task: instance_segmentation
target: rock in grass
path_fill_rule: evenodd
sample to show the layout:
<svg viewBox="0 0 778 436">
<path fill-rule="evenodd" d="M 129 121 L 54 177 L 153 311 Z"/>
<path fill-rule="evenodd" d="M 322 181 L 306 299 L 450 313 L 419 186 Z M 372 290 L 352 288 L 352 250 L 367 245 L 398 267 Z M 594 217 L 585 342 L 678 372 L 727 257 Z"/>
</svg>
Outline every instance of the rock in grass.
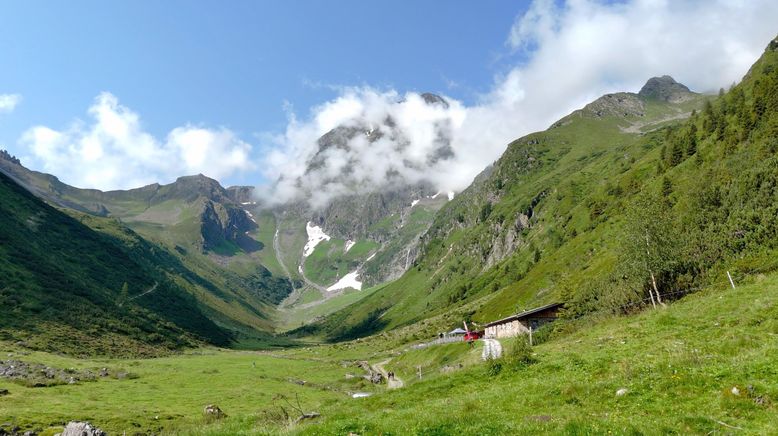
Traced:
<svg viewBox="0 0 778 436">
<path fill-rule="evenodd" d="M 627 394 L 628 393 L 628 389 L 626 388 L 621 388 L 616 391 L 616 396 L 623 396 Z"/>
<path fill-rule="evenodd" d="M 210 405 L 205 406 L 204 410 L 204 414 L 206 419 L 215 420 L 221 419 L 227 416 L 217 405 L 210 404 Z"/>
<path fill-rule="evenodd" d="M 73 421 L 68 423 L 63 432 L 58 435 L 61 436 L 107 436 L 107 433 L 106 433 L 100 429 L 93 426 L 87 422 L 79 422 Z"/>
<path fill-rule="evenodd" d="M 738 396 L 740 395 L 740 391 L 738 387 L 737 386 L 733 386 L 731 390 L 732 395 Z"/>
</svg>

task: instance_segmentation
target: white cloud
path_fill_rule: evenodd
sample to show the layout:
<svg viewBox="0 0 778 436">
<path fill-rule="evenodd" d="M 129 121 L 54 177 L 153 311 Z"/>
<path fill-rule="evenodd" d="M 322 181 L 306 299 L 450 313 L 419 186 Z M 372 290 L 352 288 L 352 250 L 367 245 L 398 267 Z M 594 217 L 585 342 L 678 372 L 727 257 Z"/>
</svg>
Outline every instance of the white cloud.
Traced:
<svg viewBox="0 0 778 436">
<path fill-rule="evenodd" d="M 127 107 L 121 105 L 116 97 L 109 93 L 101 93 L 87 111 L 92 119 L 90 123 L 76 121 L 67 129 L 60 131 L 44 126 L 37 126 L 29 129 L 21 137 L 20 144 L 31 152 L 34 166 L 58 176 L 65 182 L 79 187 L 105 189 L 120 189 L 133 188 L 156 182 L 170 182 L 179 176 L 201 173 L 217 179 L 254 168 L 250 158 L 251 146 L 226 129 L 210 129 L 189 125 L 173 129 L 163 141 L 142 130 L 139 116 Z"/>
<path fill-rule="evenodd" d="M 424 106 L 418 94 L 376 90 L 368 87 L 342 89 L 340 97 L 314 108 L 307 119 L 301 120 L 291 113 L 286 133 L 276 136 L 262 164 L 270 181 L 280 177 L 280 183 L 267 191 L 268 197 L 281 201 L 311 194 L 314 204 L 321 204 L 339 193 L 376 189 L 392 180 L 387 174 L 398 175 L 408 181 L 431 180 L 441 191 L 458 191 L 466 187 L 482 169 L 500 156 L 509 141 L 531 132 L 544 129 L 563 116 L 606 93 L 620 91 L 637 91 L 649 77 L 668 74 L 697 91 L 713 91 L 739 80 L 775 35 L 778 18 L 778 2 L 771 0 L 738 1 L 722 0 L 680 2 L 667 0 L 635 0 L 613 3 L 590 0 L 571 0 L 559 6 L 552 0 L 536 0 L 509 30 L 506 43 L 523 62 L 496 78 L 492 88 L 476 105 L 468 106 L 449 98 L 450 108 Z M 376 128 L 385 135 L 372 143 L 359 134 L 344 148 L 333 147 L 319 155 L 321 167 L 305 174 L 318 150 L 317 138 L 340 124 L 365 129 Z M 454 155 L 432 163 L 424 158 L 436 147 L 435 132 L 443 125 Z M 385 121 L 390 116 L 397 127 Z"/>
<path fill-rule="evenodd" d="M 0 94 L 0 113 L 9 113 L 13 111 L 16 107 L 22 100 L 22 96 L 19 94 Z"/>
</svg>

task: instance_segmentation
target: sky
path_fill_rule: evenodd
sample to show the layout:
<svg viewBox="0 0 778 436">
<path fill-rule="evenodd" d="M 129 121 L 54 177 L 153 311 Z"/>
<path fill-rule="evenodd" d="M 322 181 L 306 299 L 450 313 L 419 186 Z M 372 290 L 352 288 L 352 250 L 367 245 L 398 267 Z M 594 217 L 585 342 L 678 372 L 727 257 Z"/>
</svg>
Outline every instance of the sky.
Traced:
<svg viewBox="0 0 778 436">
<path fill-rule="evenodd" d="M 21 158 L 27 167 L 54 174 L 74 186 L 104 189 L 130 188 L 154 182 L 169 183 L 180 175 L 203 173 L 226 184 L 264 185 L 261 193 L 281 201 L 302 195 L 318 197 L 318 203 L 355 188 L 374 189 L 388 182 L 388 173 L 405 181 L 431 180 L 442 190 L 460 191 L 487 165 L 499 157 L 509 141 L 548 125 L 606 92 L 635 91 L 651 76 L 670 74 L 696 91 L 713 91 L 739 80 L 778 31 L 778 2 L 721 0 L 697 1 L 630 0 L 610 2 L 592 0 L 478 1 L 306 1 L 284 2 L 84 1 L 56 2 L 0 0 L 0 146 Z M 306 175 L 306 163 L 318 152 L 317 138 L 339 124 L 386 133 L 377 143 L 355 138 L 345 152 L 326 154 L 323 173 L 299 183 Z M 433 92 L 447 99 L 447 107 L 421 104 L 420 92 Z M 450 153 L 441 159 L 429 159 L 438 149 L 443 135 Z M 363 169 L 333 182 L 347 165 Z M 387 115 L 400 123 L 386 125 Z"/>
</svg>

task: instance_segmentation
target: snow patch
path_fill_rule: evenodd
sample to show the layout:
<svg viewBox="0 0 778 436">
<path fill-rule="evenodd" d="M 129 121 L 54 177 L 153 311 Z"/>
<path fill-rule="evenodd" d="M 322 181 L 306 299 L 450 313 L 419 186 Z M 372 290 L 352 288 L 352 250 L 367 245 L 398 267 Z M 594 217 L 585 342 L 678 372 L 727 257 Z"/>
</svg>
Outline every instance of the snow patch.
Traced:
<svg viewBox="0 0 778 436">
<path fill-rule="evenodd" d="M 438 191 L 440 192 L 438 192 L 430 197 L 431 199 L 435 199 L 443 192 Z"/>
<path fill-rule="evenodd" d="M 313 252 L 316 246 L 321 242 L 326 240 L 328 241 L 331 239 L 330 236 L 326 235 L 321 227 L 314 225 L 309 221 L 306 225 L 306 231 L 308 236 L 308 240 L 304 247 L 303 257 L 309 257 Z"/>
<path fill-rule="evenodd" d="M 244 211 L 251 220 L 255 223 L 257 223 L 257 222 L 253 216 L 252 213 L 246 210 L 244 210 Z"/>
<path fill-rule="evenodd" d="M 336 283 L 328 288 L 327 287 L 327 291 L 332 291 L 349 288 L 353 288 L 357 290 L 361 290 L 363 284 L 358 279 L 359 274 L 357 270 L 352 272 L 347 274 L 343 277 Z"/>
<path fill-rule="evenodd" d="M 417 204 L 418 204 L 420 200 L 416 199 L 418 200 L 413 200 L 411 204 L 411 207 L 413 207 Z"/>
<path fill-rule="evenodd" d="M 258 203 L 256 202 L 241 202 L 242 205 L 255 205 Z"/>
<path fill-rule="evenodd" d="M 345 245 L 345 251 L 343 252 L 347 252 L 357 243 L 354 241 L 350 240 L 346 240 Z"/>
<path fill-rule="evenodd" d="M 366 260 L 366 262 L 371 260 L 372 259 L 376 256 L 377 252 L 375 252 L 369 256 Z"/>
<path fill-rule="evenodd" d="M 298 264 L 298 272 L 302 274 L 303 274 L 303 267 L 301 263 L 299 266 Z"/>
<path fill-rule="evenodd" d="M 450 191 L 447 193 L 448 199 L 449 201 L 453 200 L 455 195 L 456 194 L 452 191 Z"/>
</svg>

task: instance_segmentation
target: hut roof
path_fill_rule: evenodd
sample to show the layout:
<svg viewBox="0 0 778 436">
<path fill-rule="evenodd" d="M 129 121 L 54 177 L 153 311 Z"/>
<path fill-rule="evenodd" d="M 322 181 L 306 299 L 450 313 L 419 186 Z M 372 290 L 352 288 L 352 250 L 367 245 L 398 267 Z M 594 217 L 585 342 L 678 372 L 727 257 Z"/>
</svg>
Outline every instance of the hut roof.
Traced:
<svg viewBox="0 0 778 436">
<path fill-rule="evenodd" d="M 495 321 L 486 324 L 486 327 L 497 325 L 516 320 L 520 320 L 528 317 L 536 313 L 541 312 L 545 310 L 551 309 L 563 306 L 565 303 L 554 303 L 539 307 L 529 310 L 525 311 L 521 313 L 512 315 L 508 317 Z"/>
</svg>

